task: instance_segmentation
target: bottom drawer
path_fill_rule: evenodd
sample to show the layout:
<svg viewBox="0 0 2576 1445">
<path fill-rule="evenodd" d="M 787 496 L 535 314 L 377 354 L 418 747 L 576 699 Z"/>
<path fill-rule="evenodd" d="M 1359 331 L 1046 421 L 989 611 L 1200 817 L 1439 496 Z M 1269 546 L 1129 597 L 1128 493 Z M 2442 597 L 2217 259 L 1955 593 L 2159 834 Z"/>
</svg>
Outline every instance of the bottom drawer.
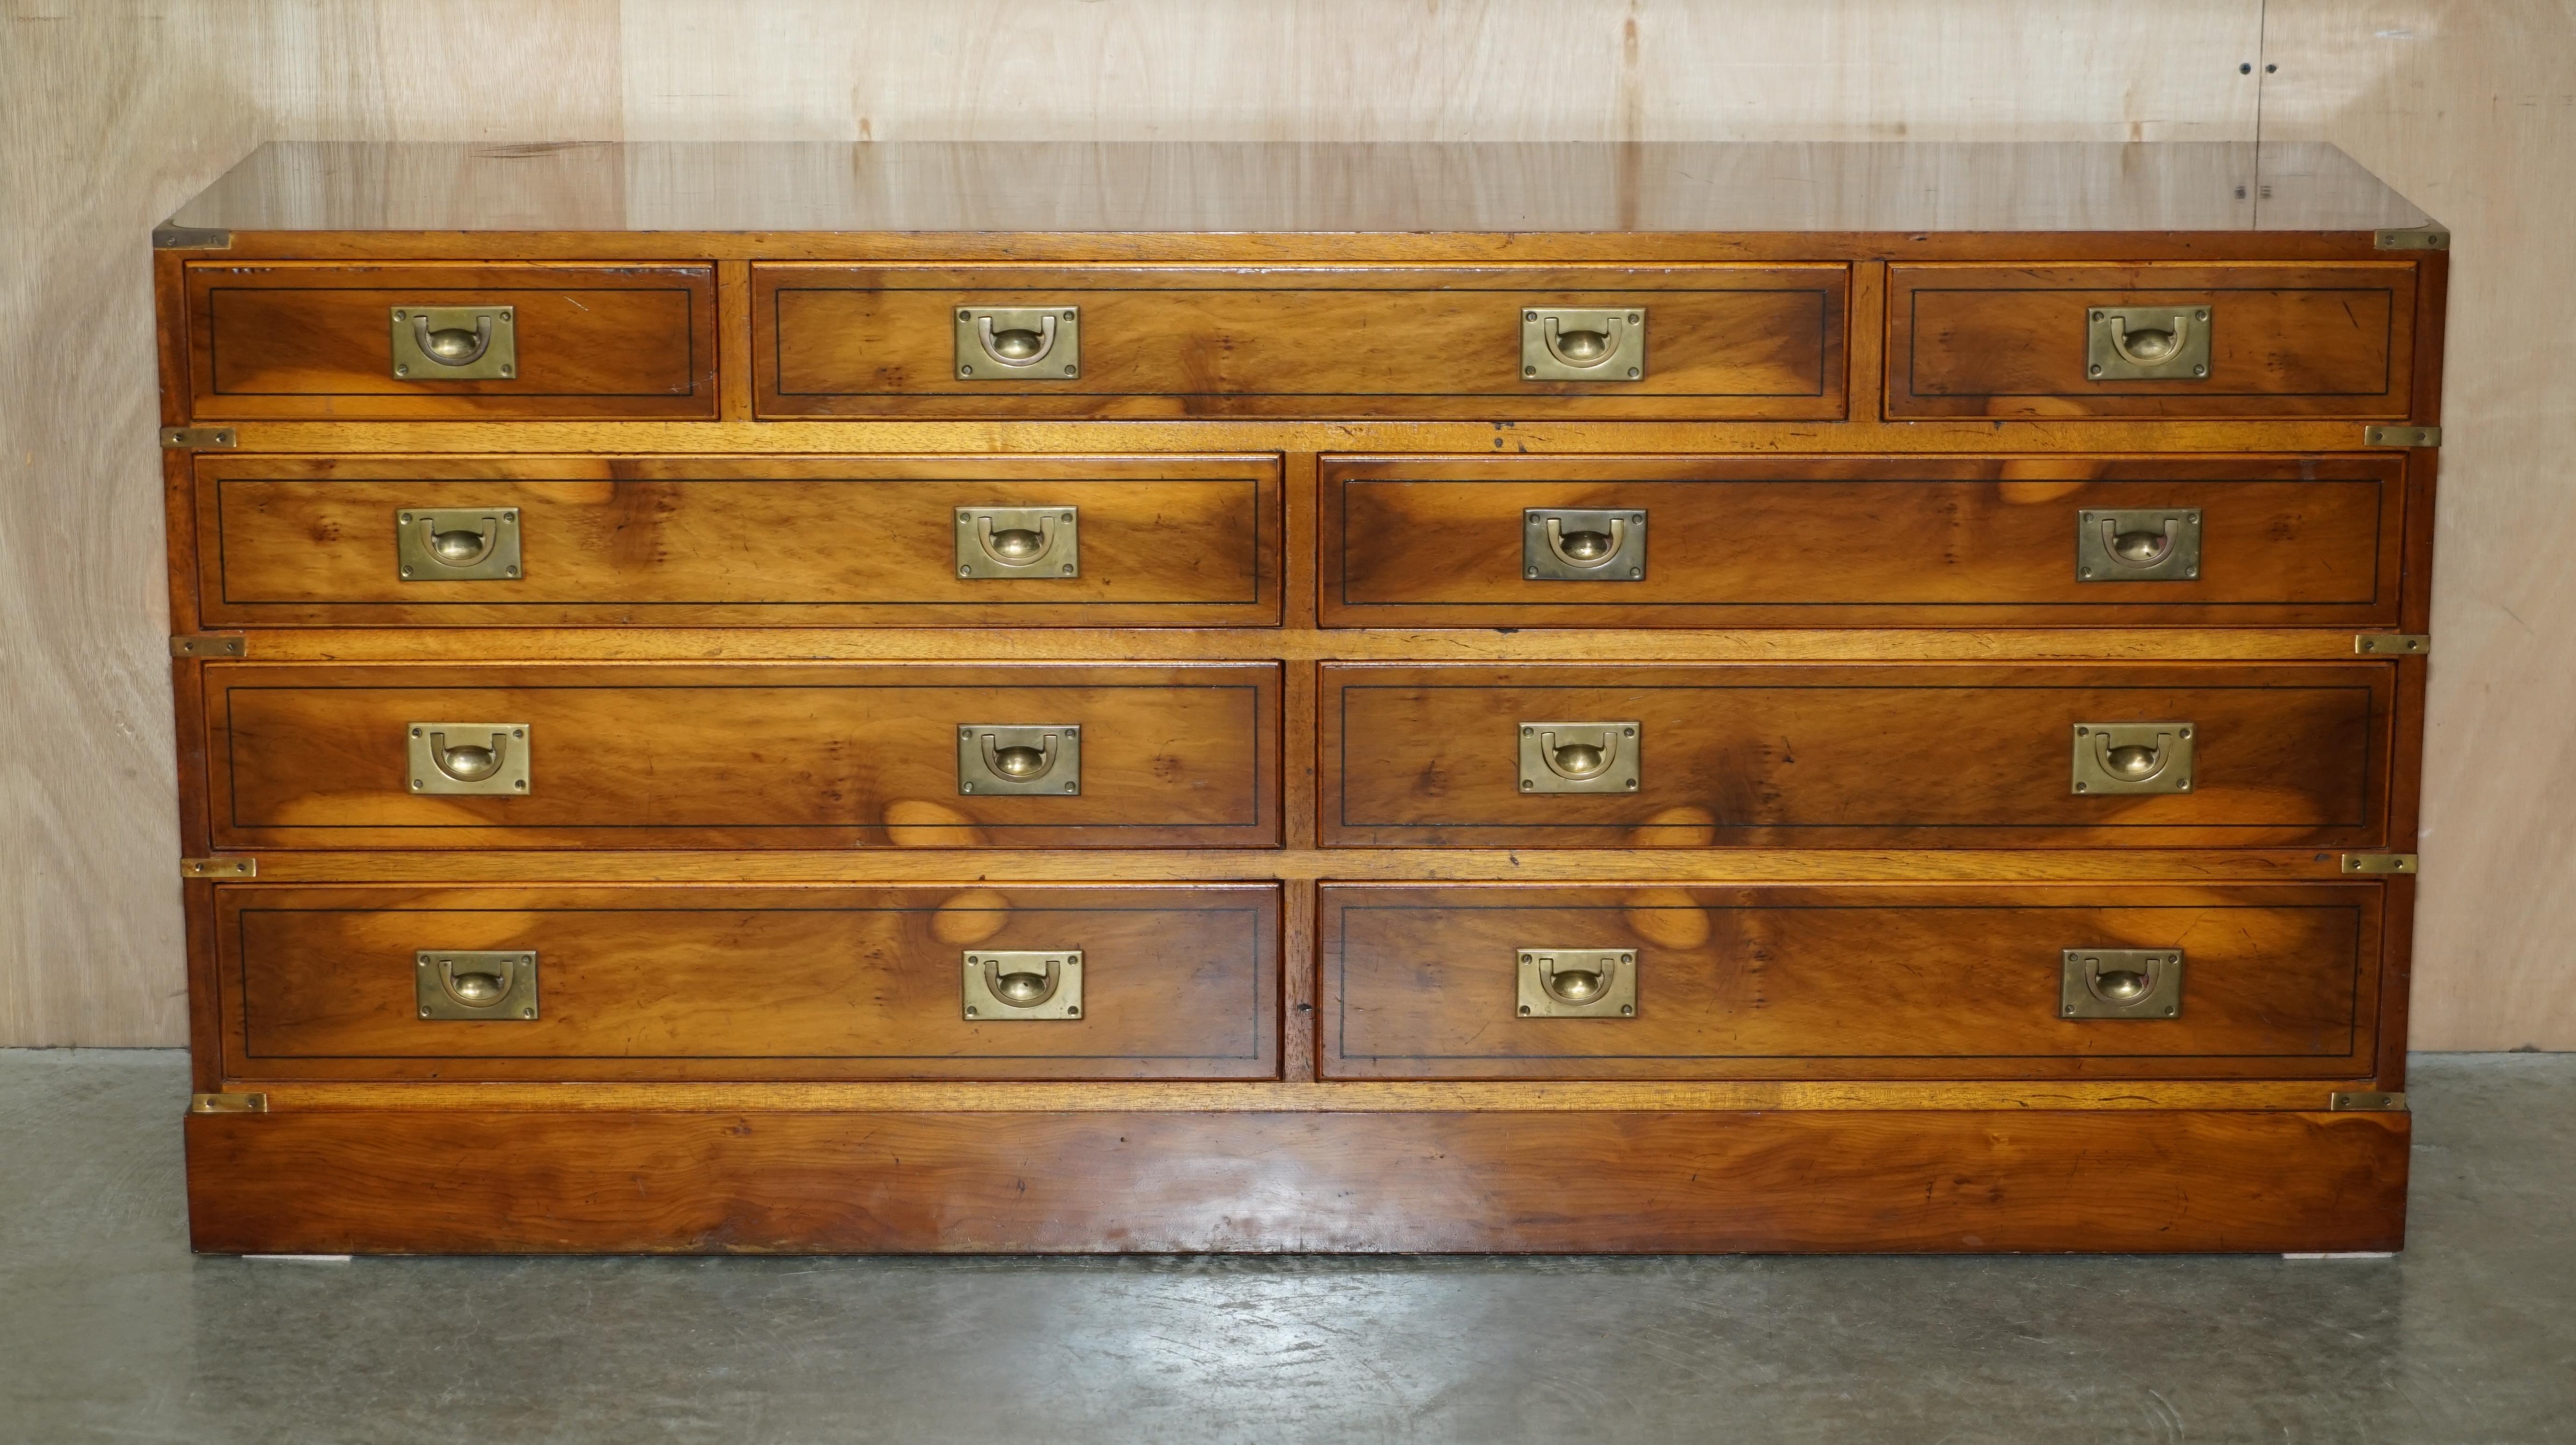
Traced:
<svg viewBox="0 0 2576 1445">
<path fill-rule="evenodd" d="M 956 885 L 884 887 L 223 887 L 216 891 L 230 1078 L 543 1080 L 1272 1078 L 1278 1071 L 1278 892 L 1272 885 L 1050 886 Z"/>
<path fill-rule="evenodd" d="M 1979 885 L 1692 887 L 1328 884 L 1322 889 L 1321 1070 L 1329 1078 L 1633 1079 L 2359 1077 L 2374 1067 L 2385 884 L 2356 882 L 2282 885 Z"/>
</svg>

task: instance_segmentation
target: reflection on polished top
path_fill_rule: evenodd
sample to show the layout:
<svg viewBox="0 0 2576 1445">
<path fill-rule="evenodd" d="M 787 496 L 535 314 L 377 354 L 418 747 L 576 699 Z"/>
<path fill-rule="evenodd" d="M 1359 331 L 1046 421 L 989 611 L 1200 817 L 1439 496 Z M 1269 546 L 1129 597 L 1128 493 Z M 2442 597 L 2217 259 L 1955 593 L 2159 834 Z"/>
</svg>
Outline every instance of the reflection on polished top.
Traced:
<svg viewBox="0 0 2576 1445">
<path fill-rule="evenodd" d="M 2427 225 L 2427 216 L 2332 146 L 2312 144 L 2158 143 L 1204 143 L 681 143 L 413 144 L 277 142 L 264 146 L 171 218 L 176 225 L 247 232 L 280 231 L 1425 232 L 2359 231 Z"/>
</svg>

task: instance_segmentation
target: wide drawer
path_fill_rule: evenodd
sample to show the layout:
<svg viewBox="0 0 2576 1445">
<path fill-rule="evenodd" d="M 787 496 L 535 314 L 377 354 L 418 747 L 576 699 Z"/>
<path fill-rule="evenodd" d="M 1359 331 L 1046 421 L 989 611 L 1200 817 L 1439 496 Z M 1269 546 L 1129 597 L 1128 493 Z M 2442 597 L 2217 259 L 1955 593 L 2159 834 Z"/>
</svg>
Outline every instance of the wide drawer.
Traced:
<svg viewBox="0 0 2576 1445">
<path fill-rule="evenodd" d="M 404 457 L 314 458 L 203 455 L 195 459 L 200 606 L 210 625 L 969 625 L 1002 626 L 1277 624 L 1280 466 L 1276 457 Z"/>
<path fill-rule="evenodd" d="M 2304 265 L 2010 265 L 1983 263 L 1891 265 L 1888 272 L 1888 416 L 2407 418 L 2412 408 L 2416 270 L 2412 262 Z M 2113 337 L 2111 327 L 2133 323 L 2137 334 Z"/>
<path fill-rule="evenodd" d="M 1355 457 L 1325 459 L 1321 552 L 1324 623 L 1336 626 L 1636 626 L 2393 624 L 2397 622 L 2406 502 L 2402 456 L 2201 458 Z"/>
<path fill-rule="evenodd" d="M 944 664 L 308 665 L 248 662 L 206 667 L 213 832 L 218 846 L 244 848 L 699 848 L 1276 846 L 1277 664 L 1150 666 Z"/>
<path fill-rule="evenodd" d="M 1326 884 L 1322 890 L 1322 1073 L 1333 1078 L 1812 1078 L 2357 1077 L 2373 1073 L 2384 887 L 2375 883 L 2287 885 L 2053 885 L 1670 887 Z M 1578 982 L 1611 1007 L 1556 1011 Z"/>
<path fill-rule="evenodd" d="M 717 414 L 714 276 L 712 265 L 499 263 L 364 265 L 265 262 L 246 265 L 196 263 L 187 267 L 192 414 L 199 419 L 602 418 L 712 418 Z"/>
<path fill-rule="evenodd" d="M 1103 887 L 948 885 L 887 887 L 226 887 L 216 894 L 228 1075 L 244 1078 L 639 1079 L 834 1079 L 1253 1078 L 1277 1074 L 1277 892 L 1267 884 Z M 1035 955 L 1030 985 L 1050 995 L 1019 1015 L 999 1016 L 970 992 L 983 959 Z"/>
<path fill-rule="evenodd" d="M 1322 670 L 1322 837 L 1330 845 L 1529 847 L 1982 847 L 2379 846 L 2387 839 L 2395 663 L 1992 665 L 1988 664 L 1529 666 L 1327 664 Z"/>
<path fill-rule="evenodd" d="M 1095 417 L 1300 416 L 1432 418 L 1517 416 L 1841 418 L 1845 413 L 1844 338 L 1848 268 L 1840 264 L 1445 268 L 1138 266 L 908 268 L 772 264 L 753 267 L 753 334 L 758 413 L 770 417 Z M 1600 380 L 1557 380 L 1524 359 L 1524 330 L 1551 312 L 1617 316 L 1613 329 L 1589 333 L 1620 363 Z M 984 354 L 1014 337 L 1043 360 Z M 987 344 L 978 328 L 998 308 L 1004 324 Z"/>
</svg>

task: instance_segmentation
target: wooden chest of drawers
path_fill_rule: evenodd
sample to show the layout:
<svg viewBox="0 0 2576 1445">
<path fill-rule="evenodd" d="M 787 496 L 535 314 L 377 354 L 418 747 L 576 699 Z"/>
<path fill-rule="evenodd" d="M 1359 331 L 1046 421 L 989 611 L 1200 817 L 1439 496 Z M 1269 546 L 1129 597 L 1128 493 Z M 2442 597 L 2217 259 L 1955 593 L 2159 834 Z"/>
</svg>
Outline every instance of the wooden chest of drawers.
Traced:
<svg viewBox="0 0 2576 1445">
<path fill-rule="evenodd" d="M 155 235 L 197 1095 L 187 1125 L 194 1239 L 207 1251 L 2378 1250 L 2402 1242 L 2409 1129 L 2402 1080 L 2447 236 L 2332 150 L 2220 146 L 277 146 L 250 159 Z"/>
</svg>

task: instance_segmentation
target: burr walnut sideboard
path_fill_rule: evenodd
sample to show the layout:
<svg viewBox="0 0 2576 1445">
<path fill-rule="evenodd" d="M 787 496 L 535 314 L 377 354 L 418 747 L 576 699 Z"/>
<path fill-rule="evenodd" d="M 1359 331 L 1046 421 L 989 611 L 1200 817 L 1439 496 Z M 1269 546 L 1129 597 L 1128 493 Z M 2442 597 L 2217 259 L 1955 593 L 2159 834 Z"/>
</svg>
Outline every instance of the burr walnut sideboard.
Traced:
<svg viewBox="0 0 2576 1445">
<path fill-rule="evenodd" d="M 290 145 L 265 147 L 154 234 L 195 1079 L 186 1137 L 194 1241 L 204 1251 L 2369 1251 L 2401 1243 L 2410 1129 L 2402 1090 L 2447 234 L 2330 148 L 2209 145 Z"/>
</svg>

